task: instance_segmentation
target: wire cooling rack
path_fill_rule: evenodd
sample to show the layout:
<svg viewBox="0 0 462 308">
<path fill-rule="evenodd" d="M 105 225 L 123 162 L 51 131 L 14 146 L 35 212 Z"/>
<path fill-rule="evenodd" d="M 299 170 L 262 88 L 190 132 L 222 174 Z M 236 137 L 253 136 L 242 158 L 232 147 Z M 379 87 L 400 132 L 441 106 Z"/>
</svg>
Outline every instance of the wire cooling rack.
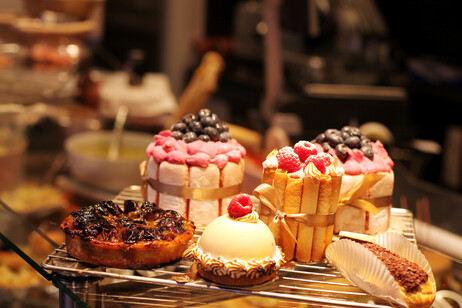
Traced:
<svg viewBox="0 0 462 308">
<path fill-rule="evenodd" d="M 232 287 L 215 284 L 198 278 L 184 283 L 177 282 L 176 277 L 189 273 L 192 262 L 185 260 L 181 260 L 175 263 L 151 270 L 124 270 L 90 266 L 68 255 L 65 244 L 62 244 L 49 255 L 42 263 L 42 267 L 53 272 L 68 276 L 109 278 L 118 283 L 100 286 L 99 292 L 85 293 L 85 298 L 100 301 L 133 305 L 162 306 L 170 307 L 177 306 L 196 306 L 244 296 L 254 296 L 272 298 L 280 301 L 278 305 L 295 301 L 307 303 L 311 305 L 327 307 L 391 307 L 386 302 L 370 295 L 348 281 L 333 267 L 327 261 L 311 264 L 301 264 L 295 263 L 289 268 L 281 268 L 278 273 L 278 278 L 273 281 L 260 285 L 249 287 Z M 416 243 L 415 233 L 412 213 L 405 209 L 391 208 L 391 225 L 390 230 L 403 234 L 411 242 Z M 142 201 L 139 186 L 130 186 L 122 191 L 115 199 L 115 203 L 121 203 L 127 199 Z M 203 229 L 197 228 L 196 237 L 201 235 Z"/>
</svg>

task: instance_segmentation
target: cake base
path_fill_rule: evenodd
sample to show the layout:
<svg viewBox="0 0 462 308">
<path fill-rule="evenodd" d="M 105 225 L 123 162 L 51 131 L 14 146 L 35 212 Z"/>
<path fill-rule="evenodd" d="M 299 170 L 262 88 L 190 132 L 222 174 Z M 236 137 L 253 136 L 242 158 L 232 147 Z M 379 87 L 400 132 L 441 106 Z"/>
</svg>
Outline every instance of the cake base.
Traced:
<svg viewBox="0 0 462 308">
<path fill-rule="evenodd" d="M 154 243 L 142 242 L 131 245 L 127 245 L 123 243 L 115 244 L 94 243 L 94 242 L 82 240 L 76 236 L 72 237 L 66 234 L 66 246 L 69 255 L 82 261 L 94 265 L 116 268 L 127 269 L 150 269 L 158 266 L 162 264 L 170 263 L 181 258 L 182 254 L 188 246 L 189 242 L 161 246 Z"/>
<path fill-rule="evenodd" d="M 211 271 L 207 271 L 202 268 L 198 262 L 197 270 L 198 274 L 203 278 L 218 284 L 233 286 L 249 286 L 261 284 L 267 282 L 276 278 L 278 273 L 275 271 L 268 275 L 256 278 L 251 278 L 244 276 L 237 278 L 233 278 L 228 275 L 216 275 Z"/>
<path fill-rule="evenodd" d="M 188 246 L 188 242 L 175 245 L 162 246 L 146 243 L 138 243 L 130 246 L 122 243 L 118 244 L 108 245 L 101 243 L 94 243 L 90 241 L 84 241 L 76 237 L 73 238 L 66 234 L 66 245 L 68 254 L 73 257 L 90 264 L 108 267 L 131 269 L 149 269 L 163 264 L 172 262 L 181 259 L 181 256 Z"/>
<path fill-rule="evenodd" d="M 345 205 L 338 207 L 336 215 L 334 229 L 334 233 L 338 234 L 341 231 L 346 231 L 372 235 L 387 231 L 390 225 L 390 219 L 391 205 L 376 207 L 381 211 L 377 214 L 374 214 L 353 206 Z"/>
</svg>

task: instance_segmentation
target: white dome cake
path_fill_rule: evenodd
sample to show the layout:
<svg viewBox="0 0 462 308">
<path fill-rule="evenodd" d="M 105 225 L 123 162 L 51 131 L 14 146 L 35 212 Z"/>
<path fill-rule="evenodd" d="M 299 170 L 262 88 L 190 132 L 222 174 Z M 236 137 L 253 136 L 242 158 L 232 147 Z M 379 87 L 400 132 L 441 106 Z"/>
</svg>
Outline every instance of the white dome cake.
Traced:
<svg viewBox="0 0 462 308">
<path fill-rule="evenodd" d="M 258 218 L 258 214 L 254 211 L 250 198 L 247 194 L 239 194 L 233 198 L 228 207 L 228 213 L 217 218 L 208 225 L 200 238 L 187 249 L 183 256 L 195 262 L 199 275 L 205 279 L 221 284 L 227 285 L 242 286 L 260 284 L 275 278 L 278 270 L 284 262 L 284 255 L 276 244 L 273 235 L 267 226 Z"/>
</svg>

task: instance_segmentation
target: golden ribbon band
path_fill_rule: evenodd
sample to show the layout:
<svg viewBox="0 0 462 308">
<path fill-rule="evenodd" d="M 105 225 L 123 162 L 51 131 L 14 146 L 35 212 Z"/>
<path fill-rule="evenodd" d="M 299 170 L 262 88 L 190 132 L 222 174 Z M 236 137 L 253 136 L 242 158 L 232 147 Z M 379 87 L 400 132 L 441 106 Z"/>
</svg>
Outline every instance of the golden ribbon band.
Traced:
<svg viewBox="0 0 462 308">
<path fill-rule="evenodd" d="M 339 206 L 342 206 L 347 205 L 362 209 L 366 211 L 370 212 L 374 214 L 378 214 L 380 211 L 379 207 L 382 207 L 390 205 L 392 201 L 392 197 L 390 196 L 386 196 L 384 197 L 375 198 L 364 200 L 366 199 L 357 199 L 350 203 L 345 203 L 339 202 Z"/>
<path fill-rule="evenodd" d="M 261 184 L 254 189 L 253 193 L 257 199 L 259 199 L 261 203 L 271 210 L 274 215 L 273 221 L 277 223 L 280 222 L 284 228 L 295 242 L 298 244 L 296 237 L 292 232 L 286 220 L 290 220 L 310 226 L 317 227 L 325 227 L 334 225 L 335 219 L 335 213 L 327 214 L 311 214 L 305 213 L 291 214 L 287 214 L 282 211 L 282 205 L 274 187 L 268 184 Z"/>
<path fill-rule="evenodd" d="M 362 196 L 372 187 L 379 181 L 385 177 L 388 174 L 384 172 L 377 173 L 372 173 L 364 175 L 362 179 L 356 186 L 348 195 L 341 198 L 338 205 L 341 206 L 347 205 L 362 209 L 366 211 L 370 212 L 377 215 L 380 211 L 377 207 L 384 206 L 383 202 L 387 202 L 387 200 L 380 200 L 383 198 L 368 199 L 370 200 L 360 199 L 361 195 Z M 391 203 L 391 197 L 389 200 L 390 201 L 387 205 Z"/>
<path fill-rule="evenodd" d="M 242 183 L 236 185 L 224 187 L 216 188 L 189 187 L 169 184 L 164 183 L 157 180 L 151 179 L 145 179 L 144 181 L 152 188 L 158 192 L 163 193 L 170 195 L 181 197 L 185 199 L 202 200 L 212 200 L 221 199 L 233 196 L 240 193 L 241 189 Z"/>
</svg>

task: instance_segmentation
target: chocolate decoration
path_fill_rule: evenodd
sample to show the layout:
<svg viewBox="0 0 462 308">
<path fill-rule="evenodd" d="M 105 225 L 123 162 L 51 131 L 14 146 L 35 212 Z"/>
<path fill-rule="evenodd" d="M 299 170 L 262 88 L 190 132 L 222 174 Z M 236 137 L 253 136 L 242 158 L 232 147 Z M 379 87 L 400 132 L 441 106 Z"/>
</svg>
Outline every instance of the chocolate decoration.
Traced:
<svg viewBox="0 0 462 308">
<path fill-rule="evenodd" d="M 393 252 L 377 244 L 365 241 L 354 240 L 369 250 L 385 265 L 399 285 L 403 287 L 406 292 L 416 292 L 421 284 L 428 280 L 428 274 L 420 267 L 415 263 Z"/>
</svg>

